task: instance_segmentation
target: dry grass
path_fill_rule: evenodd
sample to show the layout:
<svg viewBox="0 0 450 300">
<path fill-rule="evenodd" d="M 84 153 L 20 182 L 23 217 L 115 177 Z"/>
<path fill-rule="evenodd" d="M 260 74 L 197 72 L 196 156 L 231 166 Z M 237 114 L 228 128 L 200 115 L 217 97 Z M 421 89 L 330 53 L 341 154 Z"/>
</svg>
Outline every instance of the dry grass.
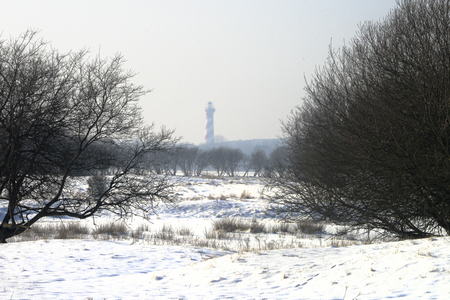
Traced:
<svg viewBox="0 0 450 300">
<path fill-rule="evenodd" d="M 323 223 L 319 222 L 315 222 L 311 220 L 298 220 L 294 225 L 294 230 L 305 234 L 312 234 L 321 233 L 325 232 L 325 226 Z"/>
<path fill-rule="evenodd" d="M 291 232 L 291 224 L 284 222 L 280 223 L 278 223 L 273 225 L 269 227 L 268 226 L 267 232 L 276 233 L 287 233 Z"/>
<path fill-rule="evenodd" d="M 213 219 L 210 228 L 205 228 L 202 236 L 197 236 L 191 228 L 184 226 L 175 228 L 171 225 L 163 224 L 160 228 L 154 229 L 148 224 L 141 224 L 133 231 L 129 229 L 125 223 L 115 221 L 95 226 L 91 231 L 88 226 L 78 222 L 56 223 L 49 223 L 36 225 L 25 233 L 9 240 L 10 241 L 20 241 L 46 239 L 69 239 L 90 238 L 96 240 L 130 240 L 134 243 L 146 243 L 154 245 L 173 245 L 203 247 L 235 251 L 243 252 L 250 251 L 265 251 L 278 249 L 297 248 L 304 247 L 305 239 L 320 239 L 320 246 L 344 247 L 360 243 L 355 240 L 350 241 L 344 237 L 330 236 L 323 238 L 324 225 L 308 221 L 293 223 L 282 222 L 274 225 L 269 225 L 257 219 L 232 218 Z"/>
<path fill-rule="evenodd" d="M 45 239 L 70 239 L 83 238 L 90 234 L 88 226 L 79 222 L 68 222 L 64 223 L 50 223 L 34 224 L 31 228 L 20 235 L 12 238 L 8 241 L 29 241 Z"/>
<path fill-rule="evenodd" d="M 146 224 L 140 224 L 135 230 L 131 232 L 131 237 L 134 239 L 142 239 L 145 237 L 144 233 L 148 232 L 151 230 L 149 224 L 145 223 Z"/>
<path fill-rule="evenodd" d="M 219 179 L 222 177 L 217 176 L 215 173 L 205 172 L 203 174 L 202 172 L 201 178 L 206 179 Z"/>
<path fill-rule="evenodd" d="M 220 219 L 212 221 L 213 228 L 215 231 L 232 232 L 243 232 L 258 233 L 265 232 L 265 225 L 257 220 L 253 218 L 251 221 L 237 218 L 224 218 Z"/>
<path fill-rule="evenodd" d="M 219 231 L 211 229 L 205 229 L 204 232 L 204 237 L 208 240 L 212 240 L 216 239 L 220 240 L 227 239 L 231 238 L 231 235 L 227 232 L 223 231 Z"/>
<path fill-rule="evenodd" d="M 358 242 L 349 240 L 343 239 L 333 238 L 328 244 L 329 246 L 334 247 L 346 247 L 351 246 L 357 244 L 357 243 Z"/>
<path fill-rule="evenodd" d="M 242 199 L 251 199 L 252 197 L 250 192 L 246 190 L 243 190 L 240 197 Z"/>
<path fill-rule="evenodd" d="M 187 227 L 181 227 L 177 229 L 177 234 L 181 236 L 188 236 L 193 237 L 194 235 L 194 231 L 191 229 Z"/>
<path fill-rule="evenodd" d="M 171 225 L 166 225 L 164 224 L 160 230 L 153 234 L 152 237 L 154 239 L 165 240 L 169 240 L 167 241 L 173 240 L 175 236 L 175 232 L 172 227 Z"/>
<path fill-rule="evenodd" d="M 98 225 L 93 229 L 92 233 L 94 236 L 107 235 L 115 237 L 119 237 L 122 236 L 124 237 L 128 235 L 130 230 L 124 222 L 118 221 L 120 222 L 111 222 L 103 224 Z"/>
</svg>

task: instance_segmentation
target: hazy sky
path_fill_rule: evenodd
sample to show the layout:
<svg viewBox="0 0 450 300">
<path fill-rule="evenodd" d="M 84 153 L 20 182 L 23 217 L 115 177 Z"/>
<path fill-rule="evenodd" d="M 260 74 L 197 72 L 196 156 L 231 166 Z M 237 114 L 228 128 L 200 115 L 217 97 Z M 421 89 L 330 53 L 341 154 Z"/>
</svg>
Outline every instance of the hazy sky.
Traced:
<svg viewBox="0 0 450 300">
<path fill-rule="evenodd" d="M 394 0 L 291 0 L 255 1 L 237 0 L 233 1 L 215 0 L 196 1 L 148 0 L 126 0 L 27 1 L 19 0 L 11 1 L 1 0 L 0 29 L 2 39 L 15 37 L 30 28 L 40 30 L 40 36 L 51 43 L 53 47 L 63 52 L 90 48 L 93 57 L 100 52 L 102 57 L 111 56 L 120 51 L 127 60 L 126 68 L 137 72 L 134 82 L 153 90 L 140 100 L 147 122 L 177 130 L 176 134 L 183 137 L 183 141 L 198 144 L 203 143 L 205 124 L 205 107 L 210 100 L 216 108 L 214 118 L 216 135 L 222 135 L 228 140 L 263 138 L 276 138 L 280 133 L 280 120 L 284 120 L 294 107 L 301 104 L 304 95 L 305 79 L 309 81 L 317 66 L 322 66 L 326 59 L 330 43 L 337 47 L 350 40 L 358 29 L 358 25 L 367 20 L 380 20 L 396 5 Z"/>
</svg>

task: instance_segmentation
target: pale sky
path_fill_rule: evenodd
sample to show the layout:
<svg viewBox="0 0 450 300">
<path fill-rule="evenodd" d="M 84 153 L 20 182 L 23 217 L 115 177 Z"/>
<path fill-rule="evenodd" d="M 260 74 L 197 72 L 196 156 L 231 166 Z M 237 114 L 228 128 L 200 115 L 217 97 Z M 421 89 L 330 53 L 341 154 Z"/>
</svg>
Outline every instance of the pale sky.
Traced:
<svg viewBox="0 0 450 300">
<path fill-rule="evenodd" d="M 396 0 L 257 0 L 253 1 L 239 0 L 178 1 L 170 0 L 65 0 L 13 1 L 1 0 L 0 29 L 2 39 L 16 37 L 30 28 L 40 30 L 40 36 L 61 52 L 75 51 L 85 48 L 90 49 L 93 57 L 99 53 L 103 58 L 120 52 L 127 60 L 125 67 L 138 73 L 133 82 L 153 91 L 140 100 L 146 122 L 176 130 L 176 136 L 183 136 L 183 142 L 198 144 L 204 141 L 205 121 L 205 107 L 210 100 L 216 108 L 214 117 L 215 135 L 221 135 L 227 140 L 277 138 L 281 133 L 281 120 L 285 120 L 293 108 L 301 104 L 304 95 L 305 79 L 309 81 L 316 68 L 323 65 L 327 57 L 330 43 L 336 48 L 353 38 L 361 22 L 381 20 L 396 4 Z"/>
</svg>

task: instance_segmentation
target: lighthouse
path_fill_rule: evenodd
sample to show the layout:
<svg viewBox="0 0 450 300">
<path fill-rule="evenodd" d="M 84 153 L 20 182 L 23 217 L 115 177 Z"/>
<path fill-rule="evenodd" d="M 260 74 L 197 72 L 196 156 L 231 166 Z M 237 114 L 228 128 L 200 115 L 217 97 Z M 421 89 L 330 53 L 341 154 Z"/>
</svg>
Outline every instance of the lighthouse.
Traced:
<svg viewBox="0 0 450 300">
<path fill-rule="evenodd" d="M 204 140 L 206 144 L 213 144 L 214 142 L 214 118 L 213 118 L 215 110 L 214 106 L 213 106 L 212 102 L 208 102 L 207 106 L 205 110 L 206 114 L 205 136 Z"/>
</svg>

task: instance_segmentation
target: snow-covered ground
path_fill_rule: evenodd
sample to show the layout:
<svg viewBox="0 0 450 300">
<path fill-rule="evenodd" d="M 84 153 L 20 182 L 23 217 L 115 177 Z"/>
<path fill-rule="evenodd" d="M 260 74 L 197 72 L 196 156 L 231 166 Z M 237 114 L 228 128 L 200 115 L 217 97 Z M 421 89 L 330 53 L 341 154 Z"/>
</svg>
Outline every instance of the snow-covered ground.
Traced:
<svg viewBox="0 0 450 300">
<path fill-rule="evenodd" d="M 332 247 L 323 241 L 301 236 L 303 247 L 286 249 L 249 251 L 241 251 L 230 242 L 229 250 L 180 245 L 155 245 L 145 240 L 125 239 L 118 241 L 98 241 L 89 239 L 59 240 L 43 240 L 11 243 L 0 246 L 0 299 L 380 299 L 393 298 L 416 299 L 450 299 L 450 238 L 445 237 L 364 245 L 360 244 L 344 247 Z M 180 202 L 177 208 L 161 206 L 156 217 L 152 215 L 150 227 L 155 229 L 166 224 L 191 228 L 199 238 L 213 221 L 224 217 L 255 218 L 268 224 L 274 220 L 265 220 L 267 204 L 260 194 L 262 184 L 256 179 L 217 180 L 213 179 L 190 179 L 178 193 Z M 265 234 L 264 238 L 281 239 L 294 238 L 277 234 Z M 136 226 L 141 220 L 131 220 L 130 227 Z M 252 198 L 239 198 L 244 192 Z"/>
</svg>

